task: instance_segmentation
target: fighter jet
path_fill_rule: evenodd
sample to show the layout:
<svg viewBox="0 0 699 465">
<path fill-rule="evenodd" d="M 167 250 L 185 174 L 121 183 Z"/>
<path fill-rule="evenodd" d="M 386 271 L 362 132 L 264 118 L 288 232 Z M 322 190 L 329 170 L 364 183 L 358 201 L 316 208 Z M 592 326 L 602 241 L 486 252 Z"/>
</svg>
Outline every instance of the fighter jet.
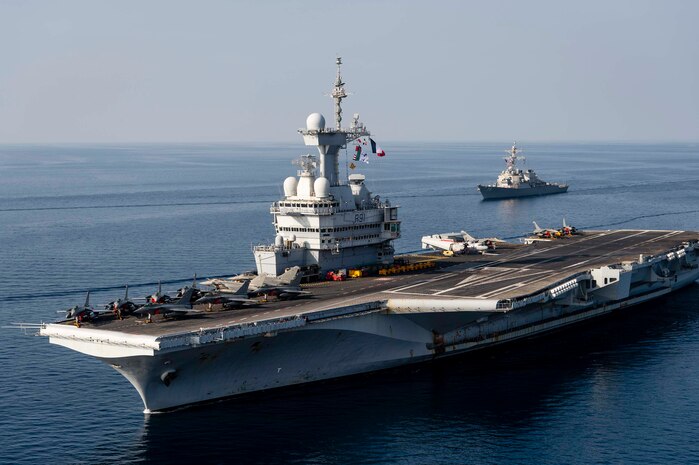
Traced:
<svg viewBox="0 0 699 465">
<path fill-rule="evenodd" d="M 547 239 L 561 238 L 563 235 L 559 230 L 555 229 L 542 228 L 533 220 L 534 229 L 533 234 L 540 238 Z"/>
<path fill-rule="evenodd" d="M 303 274 L 298 266 L 295 266 L 288 269 L 282 274 L 278 276 L 271 276 L 263 273 L 253 278 L 250 284 L 250 288 L 254 291 L 264 287 L 283 286 L 297 286 L 300 284 Z"/>
<path fill-rule="evenodd" d="M 560 234 L 567 235 L 574 235 L 578 234 L 578 231 L 576 227 L 566 225 L 566 221 L 564 217 L 563 219 L 563 227 L 558 231 L 562 233 Z"/>
<path fill-rule="evenodd" d="M 172 301 L 171 297 L 167 295 L 163 295 L 162 292 L 161 281 L 158 281 L 158 287 L 156 293 L 146 296 L 146 303 L 167 303 Z"/>
<path fill-rule="evenodd" d="M 238 281 L 234 277 L 225 279 L 219 278 L 213 278 L 208 280 L 202 281 L 202 285 L 210 286 L 214 288 L 218 291 L 222 293 L 236 293 L 242 287 L 245 282 L 249 282 L 251 278 L 246 281 Z"/>
<path fill-rule="evenodd" d="M 196 288 L 196 275 L 192 286 L 182 288 L 178 293 L 178 298 L 170 302 L 161 303 L 150 301 L 143 306 L 132 312 L 137 315 L 146 315 L 150 316 L 158 314 L 183 316 L 192 313 L 200 313 L 200 311 L 192 309 L 192 304 L 197 294 L 200 290 Z M 161 293 L 160 282 L 159 287 L 157 295 Z"/>
<path fill-rule="evenodd" d="M 423 249 L 441 250 L 444 255 L 485 253 L 490 250 L 494 250 L 497 239 L 477 239 L 464 231 L 458 233 L 446 233 L 423 236 L 421 240 Z"/>
<path fill-rule="evenodd" d="M 83 321 L 90 321 L 98 316 L 98 312 L 92 307 L 91 308 L 89 301 L 90 297 L 90 293 L 88 290 L 86 297 L 84 305 L 80 306 L 80 305 L 73 306 L 66 311 L 65 319 L 75 319 L 76 323 L 78 324 Z"/>
<path fill-rule="evenodd" d="M 502 240 L 494 237 L 490 238 L 475 238 L 465 231 L 462 230 L 461 233 L 463 237 L 466 242 L 472 245 L 482 245 L 486 246 L 488 250 L 492 251 L 496 249 L 496 242 L 506 242 Z"/>
<path fill-rule="evenodd" d="M 128 296 L 128 283 L 125 287 L 125 294 L 123 299 L 121 298 L 109 303 L 105 307 L 105 309 L 113 311 L 113 313 L 119 317 L 133 313 L 139 306 L 130 300 Z"/>
<path fill-rule="evenodd" d="M 285 300 L 310 295 L 311 293 L 302 289 L 300 285 L 303 274 L 298 266 L 289 268 L 284 274 L 277 276 L 270 276 L 263 273 L 253 279 L 250 283 L 250 291 L 247 293 L 251 296 L 272 295 L 281 300 Z"/>
<path fill-rule="evenodd" d="M 201 282 L 202 285 L 214 287 L 214 288 L 223 293 L 236 293 L 246 281 L 250 281 L 258 276 L 256 273 L 249 271 L 244 272 L 244 273 L 227 278 L 212 278 Z"/>
<path fill-rule="evenodd" d="M 197 276 L 198 275 L 194 274 L 192 284 L 189 286 L 185 286 L 179 289 L 178 289 L 176 294 L 175 299 L 179 299 L 186 291 L 190 289 L 194 289 L 193 301 L 195 296 L 197 298 L 197 294 L 201 294 L 202 292 L 197 286 Z"/>
<path fill-rule="evenodd" d="M 190 288 L 183 294 L 181 298 L 171 303 L 148 303 L 133 312 L 136 315 L 150 315 L 150 316 L 159 314 L 166 315 L 174 314 L 181 315 L 185 315 L 191 312 L 194 313 L 198 313 L 198 311 L 192 309 L 192 305 L 191 300 L 194 290 Z"/>
<path fill-rule="evenodd" d="M 206 293 L 201 297 L 194 301 L 194 305 L 205 304 L 222 304 L 224 308 L 236 308 L 248 304 L 258 304 L 259 302 L 253 299 L 248 299 L 248 289 L 251 281 L 245 281 L 236 292 L 226 292 L 217 289 Z"/>
</svg>

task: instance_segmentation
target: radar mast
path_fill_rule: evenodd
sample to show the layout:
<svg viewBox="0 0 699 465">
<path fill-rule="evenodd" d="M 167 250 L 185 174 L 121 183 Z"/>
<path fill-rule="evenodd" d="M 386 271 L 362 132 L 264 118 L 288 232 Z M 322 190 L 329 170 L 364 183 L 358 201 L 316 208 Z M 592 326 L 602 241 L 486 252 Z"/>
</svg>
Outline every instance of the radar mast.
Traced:
<svg viewBox="0 0 699 465">
<path fill-rule="evenodd" d="M 523 150 L 517 148 L 515 140 L 511 149 L 505 152 L 509 155 L 503 159 L 506 161 L 508 171 L 514 171 L 516 168 L 516 162 L 519 160 L 524 161 L 525 157 L 518 155 Z"/>
<path fill-rule="evenodd" d="M 340 185 L 338 157 L 340 148 L 346 147 L 347 142 L 370 134 L 366 127 L 359 119 L 359 115 L 355 114 L 352 120 L 351 127 L 342 129 L 342 100 L 348 97 L 341 75 L 341 67 L 342 61 L 341 57 L 336 57 L 337 73 L 333 89 L 330 94 L 334 101 L 336 128 L 325 128 L 325 120 L 320 113 L 313 113 L 307 120 L 307 127 L 298 131 L 303 135 L 306 146 L 315 146 L 319 152 L 318 165 L 320 177 L 326 178 L 331 186 L 336 186 Z"/>
<path fill-rule="evenodd" d="M 331 95 L 334 100 L 335 104 L 335 115 L 336 129 L 341 131 L 342 111 L 341 104 L 342 100 L 348 96 L 344 88 L 344 83 L 341 77 L 341 72 L 342 58 L 338 56 L 336 59 L 337 71 L 336 79 L 334 85 Z"/>
</svg>

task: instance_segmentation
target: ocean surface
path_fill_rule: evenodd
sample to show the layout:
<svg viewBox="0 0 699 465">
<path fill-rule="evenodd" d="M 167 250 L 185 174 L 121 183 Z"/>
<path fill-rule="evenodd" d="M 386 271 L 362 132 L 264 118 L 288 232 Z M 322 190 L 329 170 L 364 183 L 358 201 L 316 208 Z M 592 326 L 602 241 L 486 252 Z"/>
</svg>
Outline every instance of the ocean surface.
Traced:
<svg viewBox="0 0 699 465">
<path fill-rule="evenodd" d="M 117 463 L 464 464 L 686 464 L 699 462 L 699 284 L 683 291 L 622 313 L 516 345 L 440 363 L 292 388 L 164 414 L 143 415 L 141 400 L 130 384 L 109 366 L 19 330 L 3 329 L 0 333 L 0 463 Z M 0 146 L 0 323 L 54 321 L 58 311 L 83 302 L 86 290 L 92 289 L 92 303 L 106 302 L 121 295 L 127 282 L 133 296 L 150 294 L 160 279 L 173 289 L 192 278 L 230 274 L 255 268 L 250 246 L 273 241 L 269 205 L 280 197 L 284 178 L 297 172 L 290 160 L 308 151 L 300 142 L 286 145 L 156 145 Z M 531 230 L 533 219 L 543 226 L 558 227 L 563 219 L 580 228 L 699 229 L 699 144 L 522 144 L 528 165 L 545 180 L 571 183 L 567 194 L 539 198 L 483 202 L 475 185 L 493 182 L 502 168 L 507 142 L 489 144 L 382 144 L 388 155 L 358 166 L 373 193 L 400 205 L 403 237 L 395 244 L 399 253 L 419 249 L 422 234 L 466 230 L 475 235 L 516 239 Z"/>
</svg>

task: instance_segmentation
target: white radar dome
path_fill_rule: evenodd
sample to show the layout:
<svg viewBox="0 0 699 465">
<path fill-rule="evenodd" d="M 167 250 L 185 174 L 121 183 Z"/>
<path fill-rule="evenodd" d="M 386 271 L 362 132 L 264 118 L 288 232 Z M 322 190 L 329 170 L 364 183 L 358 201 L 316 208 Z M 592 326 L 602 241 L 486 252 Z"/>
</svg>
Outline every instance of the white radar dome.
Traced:
<svg viewBox="0 0 699 465">
<path fill-rule="evenodd" d="M 306 124 L 307 130 L 321 130 L 325 128 L 325 119 L 323 115 L 319 113 L 312 113 L 307 117 Z"/>
<path fill-rule="evenodd" d="M 297 196 L 297 191 L 298 181 L 296 177 L 291 176 L 286 178 L 283 184 L 284 194 L 287 197 Z"/>
<path fill-rule="evenodd" d="M 275 238 L 275 246 L 278 247 L 283 247 L 284 243 L 284 239 L 282 235 L 277 235 Z"/>
<path fill-rule="evenodd" d="M 314 192 L 316 197 L 323 198 L 327 198 L 329 195 L 329 189 L 330 185 L 328 179 L 324 177 L 320 177 L 315 180 L 314 185 Z"/>
</svg>

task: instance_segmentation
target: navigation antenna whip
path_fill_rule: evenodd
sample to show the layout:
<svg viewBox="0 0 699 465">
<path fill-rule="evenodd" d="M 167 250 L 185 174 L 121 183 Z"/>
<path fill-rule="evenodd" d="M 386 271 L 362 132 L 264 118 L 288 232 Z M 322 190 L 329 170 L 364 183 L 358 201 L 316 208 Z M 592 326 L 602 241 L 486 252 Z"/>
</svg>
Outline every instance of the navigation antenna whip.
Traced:
<svg viewBox="0 0 699 465">
<path fill-rule="evenodd" d="M 344 82 L 342 82 L 341 73 L 341 68 L 342 60 L 339 56 L 336 58 L 337 70 L 337 74 L 333 89 L 331 95 L 335 102 L 335 113 L 336 129 L 339 130 L 341 129 L 342 114 L 341 101 L 348 96 L 344 88 Z"/>
</svg>

